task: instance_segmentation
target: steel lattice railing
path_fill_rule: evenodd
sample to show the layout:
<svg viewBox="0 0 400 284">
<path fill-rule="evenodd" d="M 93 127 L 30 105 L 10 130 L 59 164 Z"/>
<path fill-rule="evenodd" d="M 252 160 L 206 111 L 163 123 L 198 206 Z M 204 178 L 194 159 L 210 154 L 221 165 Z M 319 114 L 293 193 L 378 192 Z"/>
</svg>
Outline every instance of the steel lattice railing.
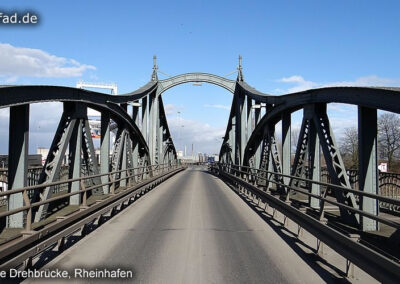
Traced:
<svg viewBox="0 0 400 284">
<path fill-rule="evenodd" d="M 32 231 L 32 217 L 35 208 L 45 204 L 49 204 L 78 194 L 82 196 L 80 205 L 84 207 L 87 206 L 87 201 L 88 193 L 98 188 L 101 188 L 106 185 L 110 185 L 110 194 L 115 194 L 115 191 L 118 187 L 120 181 L 126 180 L 129 186 L 130 185 L 134 184 L 134 179 L 140 176 L 142 181 L 144 176 L 156 176 L 165 172 L 165 171 L 175 169 L 177 165 L 162 164 L 160 165 L 154 165 L 132 168 L 101 174 L 72 179 L 61 180 L 56 182 L 47 183 L 9 190 L 0 192 L 0 198 L 8 198 L 12 195 L 22 193 L 24 200 L 24 206 L 14 209 L 5 211 L 0 213 L 0 218 L 3 218 L 22 212 L 26 213 L 26 219 L 24 227 L 25 231 Z M 30 196 L 32 196 L 35 191 L 41 190 L 46 187 L 67 187 L 76 182 L 80 184 L 80 190 L 72 192 L 65 192 L 57 196 L 49 198 L 49 199 L 36 202 L 31 202 Z M 86 182 L 102 176 L 109 176 L 109 182 L 88 186 Z M 126 173 L 124 176 L 117 179 L 113 179 L 113 175 L 122 173 Z"/>
<path fill-rule="evenodd" d="M 400 228 L 400 223 L 394 221 L 388 218 L 385 218 L 368 213 L 362 210 L 345 205 L 333 200 L 327 196 L 325 196 L 325 191 L 321 191 L 320 195 L 313 194 L 306 189 L 299 187 L 288 185 L 269 178 L 270 176 L 275 175 L 292 179 L 309 184 L 316 184 L 326 188 L 324 190 L 335 191 L 350 192 L 356 195 L 359 199 L 363 197 L 375 199 L 382 203 L 392 206 L 400 206 L 400 199 L 375 194 L 361 191 L 355 189 L 351 189 L 341 186 L 324 182 L 321 182 L 295 176 L 288 175 L 255 168 L 230 164 L 218 164 L 218 169 L 236 176 L 252 184 L 257 184 L 257 181 L 262 180 L 267 180 L 281 189 L 286 189 L 282 191 L 285 196 L 292 191 L 301 193 L 311 198 L 315 198 L 320 200 L 319 215 L 321 220 L 324 217 L 325 205 L 327 203 L 347 210 L 365 217 L 373 219 L 379 222 L 395 228 Z M 268 191 L 268 187 L 263 190 Z"/>
<path fill-rule="evenodd" d="M 351 262 L 375 278 L 384 283 L 397 283 L 396 281 L 400 276 L 400 267 L 399 260 L 394 256 L 371 246 L 360 238 L 360 235 L 356 240 L 353 235 L 345 232 L 337 227 L 328 224 L 324 217 L 324 204 L 328 203 L 345 209 L 380 222 L 396 229 L 400 229 L 400 223 L 394 221 L 380 216 L 376 216 L 358 209 L 339 203 L 328 198 L 323 195 L 312 194 L 307 190 L 300 187 L 292 186 L 278 182 L 272 177 L 277 176 L 296 179 L 307 184 L 317 184 L 328 189 L 333 191 L 337 190 L 347 192 L 351 192 L 362 198 L 371 198 L 394 205 L 400 205 L 400 200 L 360 191 L 324 182 L 320 182 L 307 179 L 254 168 L 240 166 L 232 164 L 220 163 L 211 165 L 210 169 L 213 173 L 218 175 L 226 182 L 232 185 L 238 193 L 254 197 L 260 201 L 273 208 L 274 213 L 276 209 L 284 215 L 284 220 L 290 219 L 298 224 L 298 232 L 303 228 L 312 235 L 317 238 L 317 251 L 318 249 L 318 244 L 325 243 L 335 251 L 341 255 L 346 259 L 346 272 Z M 312 198 L 320 199 L 320 204 L 319 208 L 315 209 L 319 214 L 311 214 L 316 211 L 301 210 L 299 206 L 292 200 L 286 198 L 290 192 L 298 192 Z M 273 191 L 268 185 L 259 185 L 258 180 L 268 178 L 272 178 L 267 181 L 274 184 L 278 187 Z"/>
</svg>

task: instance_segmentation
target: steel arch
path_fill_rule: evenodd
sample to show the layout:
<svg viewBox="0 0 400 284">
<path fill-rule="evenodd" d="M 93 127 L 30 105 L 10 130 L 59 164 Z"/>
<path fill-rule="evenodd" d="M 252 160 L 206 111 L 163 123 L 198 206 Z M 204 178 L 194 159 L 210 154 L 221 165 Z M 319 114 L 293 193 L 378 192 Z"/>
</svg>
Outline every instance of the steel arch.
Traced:
<svg viewBox="0 0 400 284">
<path fill-rule="evenodd" d="M 303 108 L 306 104 L 331 103 L 340 103 L 366 107 L 383 110 L 396 113 L 400 113 L 400 106 L 398 102 L 400 98 L 400 88 L 359 87 L 329 87 L 325 88 L 314 89 L 286 95 L 278 96 L 264 96 L 264 103 L 274 105 L 266 115 L 261 120 L 257 125 L 249 139 L 245 149 L 245 157 L 244 161 L 248 161 L 249 155 L 255 151 L 255 147 L 261 142 L 264 127 L 268 124 L 274 124 L 280 121 L 282 114 L 292 113 Z M 247 88 L 247 84 L 238 83 L 245 92 L 249 93 L 252 91 Z"/>
<path fill-rule="evenodd" d="M 144 89 L 139 92 L 133 92 L 128 95 L 122 96 L 114 96 L 96 92 L 89 91 L 82 89 L 68 87 L 52 86 L 13 86 L 0 88 L 0 108 L 31 104 L 33 103 L 54 102 L 79 102 L 87 104 L 90 107 L 100 112 L 104 111 L 108 111 L 117 123 L 125 123 L 129 128 L 137 137 L 141 146 L 142 146 L 147 154 L 150 152 L 142 134 L 134 122 L 129 116 L 118 104 L 136 100 L 145 95 L 150 89 L 154 88 L 154 84 L 148 84 L 149 88 Z"/>
<path fill-rule="evenodd" d="M 158 81 L 158 87 L 157 94 L 159 95 L 171 88 L 178 85 L 191 82 L 203 82 L 213 84 L 224 88 L 233 94 L 235 89 L 236 81 L 225 78 L 217 75 L 206 73 L 186 73 L 184 74 L 178 75 L 170 78 Z"/>
</svg>

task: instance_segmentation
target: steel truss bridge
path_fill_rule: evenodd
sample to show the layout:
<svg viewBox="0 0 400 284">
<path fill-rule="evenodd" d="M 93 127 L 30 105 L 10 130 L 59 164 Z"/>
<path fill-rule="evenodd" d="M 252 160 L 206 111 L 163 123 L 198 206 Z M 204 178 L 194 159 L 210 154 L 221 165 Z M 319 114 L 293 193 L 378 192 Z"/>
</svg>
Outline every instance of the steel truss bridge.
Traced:
<svg viewBox="0 0 400 284">
<path fill-rule="evenodd" d="M 97 224 L 171 176 L 186 168 L 178 163 L 176 150 L 168 126 L 162 98 L 162 93 L 175 86 L 191 82 L 202 82 L 217 85 L 232 93 L 233 97 L 228 123 L 220 152 L 220 162 L 211 166 L 210 171 L 243 193 L 263 202 L 303 228 L 347 259 L 346 273 L 353 263 L 380 281 L 393 283 L 400 278 L 400 266 L 397 258 L 363 243 L 363 234 L 372 231 L 379 231 L 382 226 L 391 227 L 396 234 L 400 224 L 391 214 L 380 215 L 381 204 L 386 204 L 388 209 L 400 206 L 398 184 L 394 194 L 381 194 L 377 163 L 377 111 L 382 110 L 400 114 L 400 88 L 333 87 L 316 89 L 279 96 L 265 94 L 249 86 L 244 80 L 240 61 L 237 79 L 233 80 L 207 73 L 187 73 L 162 80 L 158 79 L 155 60 L 150 82 L 136 91 L 116 96 L 81 89 L 56 86 L 4 86 L 0 88 L 0 108 L 9 108 L 9 146 L 8 169 L 4 169 L 2 180 L 8 184 L 8 189 L 0 192 L 3 208 L 0 212 L 2 234 L 12 236 L 0 245 L 1 267 L 6 268 L 23 264 L 28 268 L 33 258 L 55 243 L 60 249 L 67 238 L 78 230 L 83 234 L 87 225 L 92 222 Z M 29 114 L 31 103 L 62 102 L 63 112 L 43 167 L 35 170 L 37 174 L 33 181 L 28 178 L 33 170 L 28 168 Z M 327 104 L 340 103 L 358 106 L 359 167 L 357 173 L 357 187 L 351 180 L 343 162 L 327 112 Z M 97 160 L 88 122 L 87 111 L 89 107 L 101 113 L 101 131 L 100 156 Z M 291 145 L 291 113 L 303 109 L 303 117 L 297 145 Z M 110 122 L 116 123 L 118 129 L 113 146 L 110 141 Z M 330 223 L 326 210 L 336 208 L 338 221 Z M 277 144 L 276 125 L 281 122 L 281 147 Z M 358 232 L 356 241 L 343 227 Z M 323 179 L 322 165 L 329 179 Z"/>
</svg>

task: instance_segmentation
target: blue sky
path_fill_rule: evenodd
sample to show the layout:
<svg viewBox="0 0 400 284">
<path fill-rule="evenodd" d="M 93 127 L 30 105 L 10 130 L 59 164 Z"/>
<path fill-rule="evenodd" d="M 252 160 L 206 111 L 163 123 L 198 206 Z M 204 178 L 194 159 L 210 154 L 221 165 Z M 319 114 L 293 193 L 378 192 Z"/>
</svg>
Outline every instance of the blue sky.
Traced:
<svg viewBox="0 0 400 284">
<path fill-rule="evenodd" d="M 0 25 L 0 84 L 46 84 L 74 86 L 79 79 L 94 82 L 116 82 L 120 93 L 136 90 L 150 79 L 152 64 L 152 55 L 157 54 L 159 69 L 171 75 L 189 72 L 208 72 L 223 76 L 236 69 L 238 55 L 242 54 L 245 80 L 252 86 L 263 92 L 279 95 L 290 92 L 328 85 L 400 85 L 400 38 L 398 34 L 400 22 L 398 1 L 148 1 L 43 1 L 1 0 L 0 11 L 20 11 L 29 10 L 38 14 L 40 24 L 29 26 L 12 26 Z M 229 111 L 225 108 L 231 104 L 231 95 L 221 88 L 205 85 L 197 87 L 188 84 L 171 89 L 164 95 L 164 102 L 168 107 L 171 130 L 175 138 L 180 127 L 181 145 L 195 143 L 195 149 L 204 152 L 218 152 L 221 134 L 225 128 Z M 52 132 L 56 126 L 58 111 L 43 112 L 41 107 L 36 106 L 32 108 L 31 137 L 31 149 L 40 146 L 49 146 Z M 334 106 L 330 110 L 332 122 L 338 129 L 350 126 L 355 122 L 356 114 L 353 107 Z M 1 135 L 7 135 L 5 111 L 0 113 L 1 121 Z M 16 63 L 13 59 L 14 54 L 27 55 L 28 60 Z M 0 142 L 0 152 L 7 153 L 7 143 Z M 182 113 L 178 123 L 177 111 Z"/>
</svg>

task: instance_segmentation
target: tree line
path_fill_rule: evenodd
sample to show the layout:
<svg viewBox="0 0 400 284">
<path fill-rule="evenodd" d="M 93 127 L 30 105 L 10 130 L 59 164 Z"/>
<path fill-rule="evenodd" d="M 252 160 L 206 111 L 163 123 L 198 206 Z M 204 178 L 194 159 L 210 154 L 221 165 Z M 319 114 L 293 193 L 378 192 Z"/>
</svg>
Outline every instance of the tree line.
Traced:
<svg viewBox="0 0 400 284">
<path fill-rule="evenodd" d="M 383 113 L 378 118 L 378 132 L 377 134 L 378 160 L 381 161 L 387 162 L 388 166 L 388 171 L 393 172 L 398 172 L 400 169 L 400 118 L 397 114 L 391 113 Z M 344 162 L 347 169 L 358 169 L 358 131 L 356 127 L 349 127 L 344 130 L 344 134 L 339 142 L 339 148 Z"/>
</svg>

